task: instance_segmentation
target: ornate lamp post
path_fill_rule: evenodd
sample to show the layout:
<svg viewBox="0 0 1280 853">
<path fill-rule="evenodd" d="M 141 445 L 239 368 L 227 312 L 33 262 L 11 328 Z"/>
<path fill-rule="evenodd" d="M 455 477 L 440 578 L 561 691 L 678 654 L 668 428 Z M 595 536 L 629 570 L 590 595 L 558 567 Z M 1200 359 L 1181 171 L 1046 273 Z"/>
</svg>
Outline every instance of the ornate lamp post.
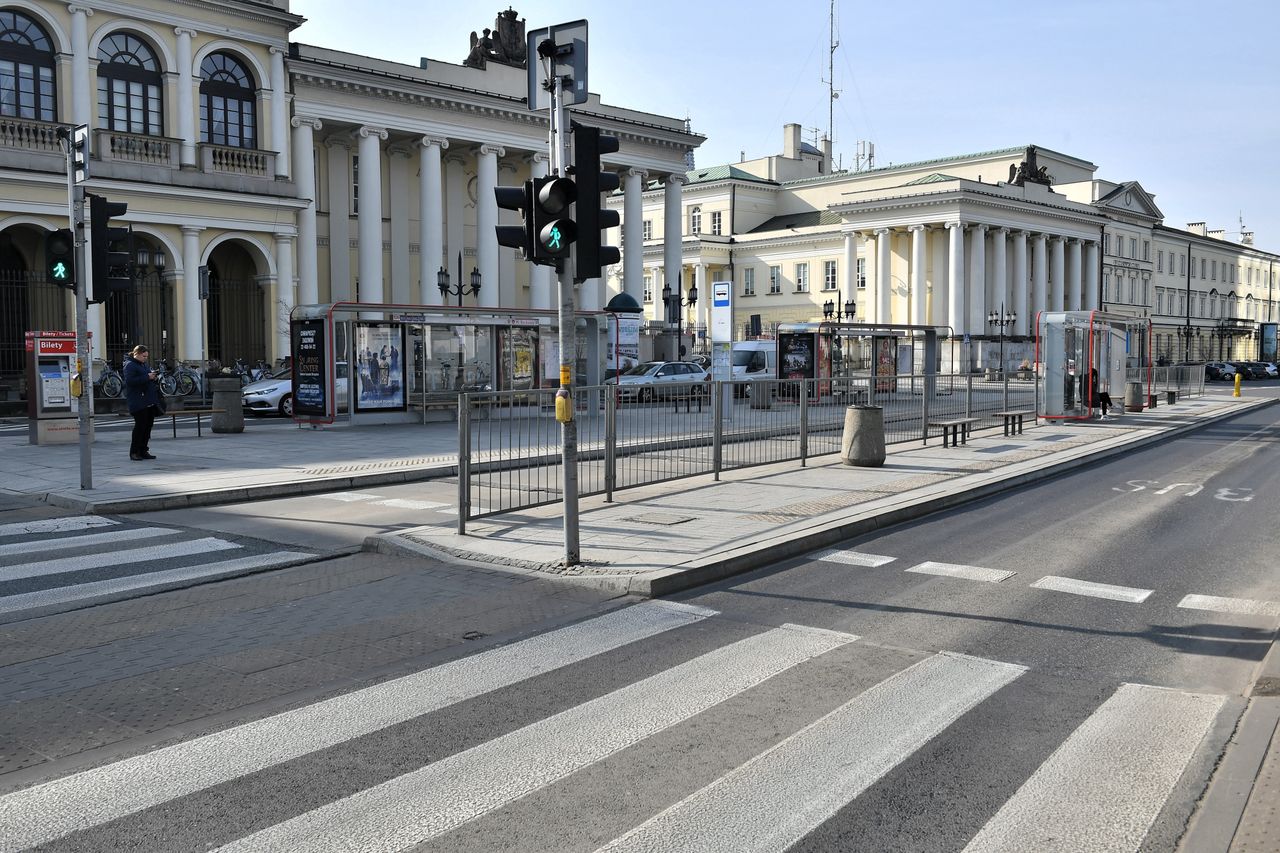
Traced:
<svg viewBox="0 0 1280 853">
<path fill-rule="evenodd" d="M 687 299 L 681 297 L 682 275 L 678 275 L 677 290 L 673 293 L 669 283 L 665 284 L 662 293 L 663 301 L 667 315 L 667 321 L 669 325 L 674 325 L 676 332 L 675 360 L 680 360 L 682 356 L 681 332 L 683 309 L 695 305 L 698 297 L 696 286 L 690 286 Z"/>
<path fill-rule="evenodd" d="M 837 323 L 841 322 L 846 318 L 852 320 L 856 315 L 856 301 L 852 299 L 844 301 L 842 306 L 829 299 L 823 304 L 823 317 L 828 321 L 834 318 Z"/>
<path fill-rule="evenodd" d="M 1003 387 L 1003 408 L 1008 411 L 1008 390 L 1007 373 L 1005 368 L 1004 349 L 1005 330 L 1016 322 L 1016 312 L 1006 313 L 1004 303 L 1002 300 L 999 312 L 993 311 L 988 314 L 987 321 L 988 325 L 997 327 L 999 331 L 999 374 L 1001 378 Z"/>
<path fill-rule="evenodd" d="M 1190 363 L 1191 359 L 1191 340 L 1194 335 L 1193 328 L 1189 325 L 1176 326 L 1176 332 L 1179 338 L 1183 340 L 1184 363 Z"/>
<path fill-rule="evenodd" d="M 437 285 L 443 301 L 451 295 L 456 295 L 458 300 L 458 307 L 463 307 L 463 295 L 478 295 L 481 288 L 481 275 L 475 266 L 470 275 L 469 287 L 464 283 L 462 268 L 462 253 L 458 252 L 458 283 L 456 287 L 451 287 L 449 272 L 442 266 L 437 273 Z M 455 382 L 455 390 L 461 390 L 464 383 L 464 374 L 463 363 L 465 359 L 464 344 L 460 333 L 458 339 L 458 347 L 457 368 Z"/>
</svg>

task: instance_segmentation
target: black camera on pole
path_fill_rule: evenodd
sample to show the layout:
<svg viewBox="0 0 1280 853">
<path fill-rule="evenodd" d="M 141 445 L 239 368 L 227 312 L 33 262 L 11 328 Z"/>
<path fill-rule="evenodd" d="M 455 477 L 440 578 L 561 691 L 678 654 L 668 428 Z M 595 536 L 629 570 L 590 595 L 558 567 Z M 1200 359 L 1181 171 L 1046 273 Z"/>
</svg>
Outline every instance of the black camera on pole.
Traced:
<svg viewBox="0 0 1280 853">
<path fill-rule="evenodd" d="M 124 215 L 128 208 L 126 203 L 110 201 L 102 196 L 87 194 L 90 208 L 91 256 L 90 266 L 91 276 L 86 288 L 86 298 L 89 303 L 105 302 L 113 292 L 131 289 L 133 284 L 132 265 L 132 254 L 129 249 L 130 230 L 124 227 L 112 227 L 109 223 L 112 218 Z"/>
<path fill-rule="evenodd" d="M 602 230 L 618 227 L 620 223 L 620 213 L 601 206 L 601 193 L 612 193 L 620 187 L 620 179 L 615 171 L 601 171 L 601 156 L 619 151 L 619 140 L 615 137 L 601 134 L 599 128 L 573 123 L 574 145 L 574 174 L 578 189 L 577 216 L 580 234 L 576 252 L 575 281 L 580 282 L 600 277 L 602 267 L 620 263 L 620 250 L 616 247 L 602 244 Z"/>
</svg>

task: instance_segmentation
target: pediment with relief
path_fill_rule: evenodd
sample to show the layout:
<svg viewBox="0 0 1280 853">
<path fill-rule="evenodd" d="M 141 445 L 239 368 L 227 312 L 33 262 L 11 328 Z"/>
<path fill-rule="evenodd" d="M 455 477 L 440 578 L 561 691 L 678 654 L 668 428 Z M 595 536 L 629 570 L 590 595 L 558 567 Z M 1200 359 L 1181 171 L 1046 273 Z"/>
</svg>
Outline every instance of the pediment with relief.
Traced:
<svg viewBox="0 0 1280 853">
<path fill-rule="evenodd" d="M 1159 221 L 1163 220 L 1163 214 L 1155 204 L 1152 196 L 1144 190 L 1138 182 L 1130 181 L 1122 184 L 1106 195 L 1093 202 L 1097 207 Z"/>
</svg>

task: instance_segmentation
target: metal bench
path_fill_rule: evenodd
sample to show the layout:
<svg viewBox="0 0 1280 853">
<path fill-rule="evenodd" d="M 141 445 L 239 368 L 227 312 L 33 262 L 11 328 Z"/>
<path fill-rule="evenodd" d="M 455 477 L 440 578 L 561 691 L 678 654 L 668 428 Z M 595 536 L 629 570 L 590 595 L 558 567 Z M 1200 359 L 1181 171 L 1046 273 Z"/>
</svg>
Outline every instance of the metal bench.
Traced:
<svg viewBox="0 0 1280 853">
<path fill-rule="evenodd" d="M 948 440 L 950 436 L 950 446 L 956 446 L 960 443 L 967 443 L 967 439 L 971 426 L 979 421 L 979 417 L 960 417 L 928 421 L 923 443 L 927 445 L 928 431 L 936 427 L 941 428 L 944 448 L 948 447 Z"/>
<path fill-rule="evenodd" d="M 1033 410 L 1010 410 L 996 412 L 995 415 L 1002 418 L 1005 436 L 1011 436 L 1015 434 L 1015 426 L 1016 428 L 1016 434 L 1023 434 L 1023 421 L 1025 416 L 1034 415 Z"/>
<path fill-rule="evenodd" d="M 225 409 L 217 408 L 202 408 L 198 409 L 167 410 L 163 416 L 171 417 L 173 436 L 176 440 L 177 434 L 177 418 L 180 416 L 194 415 L 196 419 L 198 437 L 202 437 L 202 416 L 207 415 L 225 413 Z"/>
</svg>

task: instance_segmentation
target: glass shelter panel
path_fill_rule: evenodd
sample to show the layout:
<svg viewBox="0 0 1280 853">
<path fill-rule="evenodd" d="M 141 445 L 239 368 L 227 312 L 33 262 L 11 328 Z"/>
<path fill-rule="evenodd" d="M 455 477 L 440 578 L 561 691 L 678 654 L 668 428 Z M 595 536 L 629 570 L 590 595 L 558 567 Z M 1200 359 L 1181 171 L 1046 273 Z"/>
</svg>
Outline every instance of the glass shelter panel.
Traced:
<svg viewBox="0 0 1280 853">
<path fill-rule="evenodd" d="M 1089 322 L 1087 314 L 1047 313 L 1041 315 L 1038 333 L 1039 339 L 1041 416 L 1049 418 L 1084 418 L 1089 417 L 1090 407 L 1087 366 L 1089 362 Z"/>
</svg>

